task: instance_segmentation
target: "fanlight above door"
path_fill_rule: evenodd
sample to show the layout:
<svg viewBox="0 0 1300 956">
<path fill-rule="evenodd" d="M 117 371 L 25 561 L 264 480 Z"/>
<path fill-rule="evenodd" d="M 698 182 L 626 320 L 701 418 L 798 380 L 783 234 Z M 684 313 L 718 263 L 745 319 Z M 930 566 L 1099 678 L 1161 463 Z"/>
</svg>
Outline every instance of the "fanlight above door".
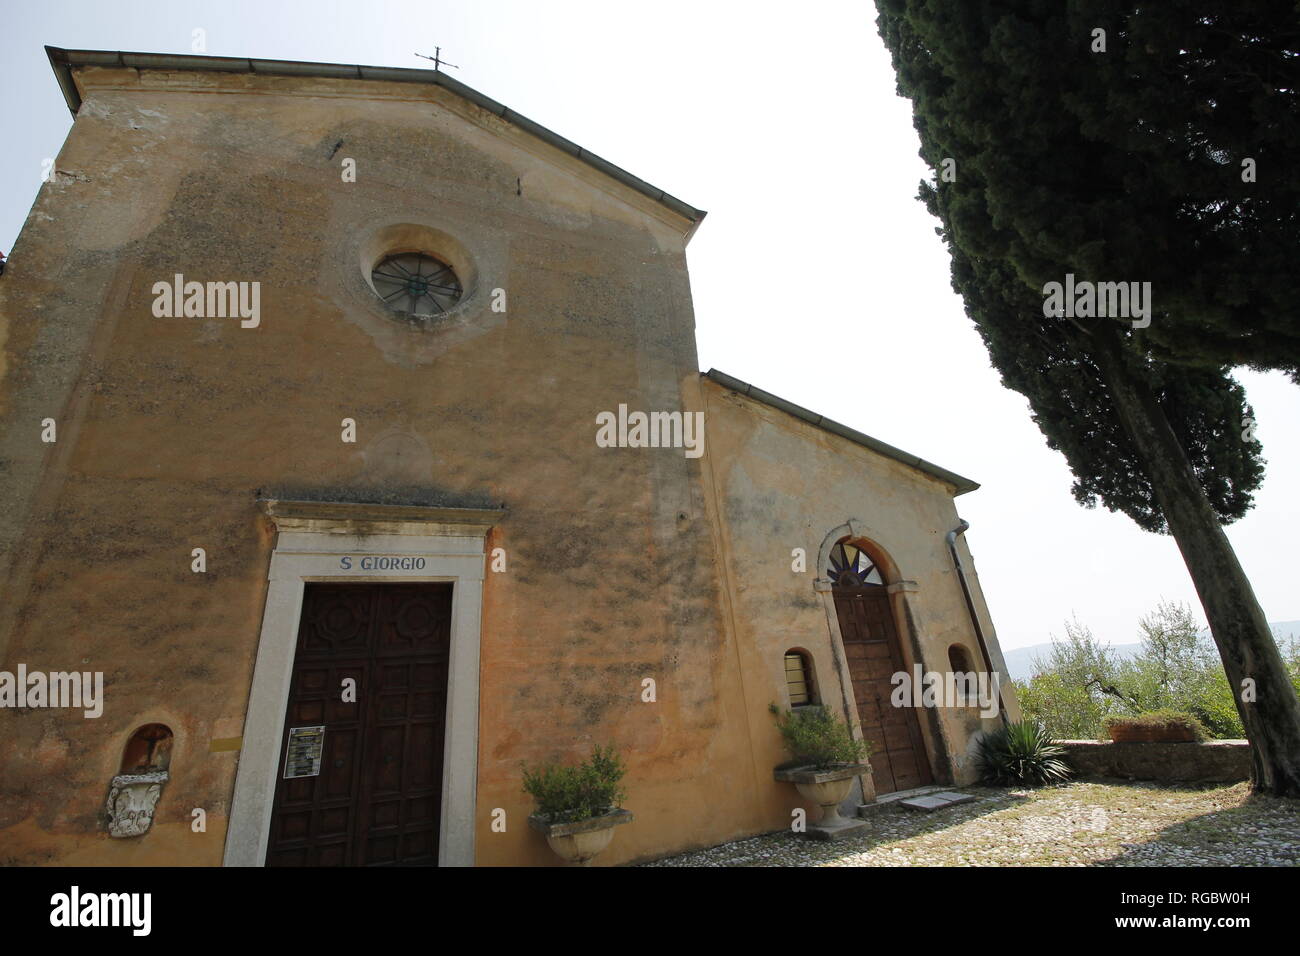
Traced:
<svg viewBox="0 0 1300 956">
<path fill-rule="evenodd" d="M 827 570 L 827 575 L 835 587 L 859 587 L 885 584 L 879 569 L 869 554 L 848 541 L 843 541 L 836 544 L 830 554 L 830 566 Z"/>
</svg>

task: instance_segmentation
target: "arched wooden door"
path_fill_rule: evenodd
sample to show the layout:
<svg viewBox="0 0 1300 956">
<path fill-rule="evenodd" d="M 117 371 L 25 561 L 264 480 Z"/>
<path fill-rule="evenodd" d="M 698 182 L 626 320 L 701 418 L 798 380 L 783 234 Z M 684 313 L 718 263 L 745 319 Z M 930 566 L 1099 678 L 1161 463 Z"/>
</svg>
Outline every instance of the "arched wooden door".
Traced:
<svg viewBox="0 0 1300 956">
<path fill-rule="evenodd" d="M 895 673 L 906 671 L 898 631 L 882 575 L 869 555 L 849 542 L 840 542 L 832 551 L 829 575 L 834 584 L 833 597 L 848 664 L 861 730 L 872 749 L 870 760 L 876 793 L 883 794 L 923 786 L 933 782 L 916 707 L 894 707 L 890 700 L 894 686 L 890 680 Z"/>
</svg>

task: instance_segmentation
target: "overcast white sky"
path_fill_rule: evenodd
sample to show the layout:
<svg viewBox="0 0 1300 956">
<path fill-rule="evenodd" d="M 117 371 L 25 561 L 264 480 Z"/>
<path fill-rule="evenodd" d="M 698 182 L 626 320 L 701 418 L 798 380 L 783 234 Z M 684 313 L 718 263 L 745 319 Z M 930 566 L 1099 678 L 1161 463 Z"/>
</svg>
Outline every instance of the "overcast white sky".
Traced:
<svg viewBox="0 0 1300 956">
<path fill-rule="evenodd" d="M 709 213 L 689 248 L 701 367 L 719 369 L 974 479 L 984 487 L 957 500 L 1001 642 L 1008 649 L 1049 640 L 1072 613 L 1106 641 L 1136 641 L 1136 621 L 1163 597 L 1200 605 L 1173 540 L 1140 532 L 1127 518 L 1075 505 L 1068 469 L 1031 423 L 1025 400 L 1003 388 L 949 283 L 949 265 L 932 220 L 913 196 L 927 169 L 920 160 L 908 102 L 897 97 L 887 53 L 876 33 L 874 3 L 807 0 L 801 3 L 598 0 L 464 0 L 460 2 L 180 2 L 0 2 L 0 249 L 9 252 L 39 187 L 43 158 L 56 156 L 71 122 L 42 46 L 190 54 L 193 29 L 204 29 L 208 54 L 415 67 L 430 65 L 412 55 L 441 45 L 454 77 Z M 1300 620 L 1300 594 L 1294 562 L 1300 476 L 1300 389 L 1279 376 L 1242 372 L 1270 468 L 1255 510 L 1228 532 L 1270 620 Z"/>
</svg>

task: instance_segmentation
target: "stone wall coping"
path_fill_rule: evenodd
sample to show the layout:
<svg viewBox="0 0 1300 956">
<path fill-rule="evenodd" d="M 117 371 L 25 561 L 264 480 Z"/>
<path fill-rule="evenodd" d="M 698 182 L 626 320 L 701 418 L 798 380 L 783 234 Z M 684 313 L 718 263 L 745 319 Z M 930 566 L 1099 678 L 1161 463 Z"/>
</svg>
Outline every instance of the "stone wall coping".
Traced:
<svg viewBox="0 0 1300 956">
<path fill-rule="evenodd" d="M 1112 745 L 1117 743 L 1109 740 L 1077 739 L 1057 739 L 1052 742 L 1062 746 L 1099 747 Z M 1249 741 L 1245 739 L 1213 739 L 1204 741 L 1193 741 L 1189 743 L 1198 743 L 1202 746 L 1221 747 L 1249 747 Z M 1155 741 L 1140 741 L 1138 742 L 1122 742 L 1120 746 L 1145 745 L 1162 746 L 1185 742 Z"/>
<path fill-rule="evenodd" d="M 1252 752 L 1248 740 L 1226 739 L 1199 742 L 1149 741 L 1115 742 L 1104 740 L 1056 740 L 1080 778 L 1094 777 L 1160 781 L 1170 783 L 1215 782 L 1235 782 L 1247 779 L 1251 776 Z"/>
</svg>

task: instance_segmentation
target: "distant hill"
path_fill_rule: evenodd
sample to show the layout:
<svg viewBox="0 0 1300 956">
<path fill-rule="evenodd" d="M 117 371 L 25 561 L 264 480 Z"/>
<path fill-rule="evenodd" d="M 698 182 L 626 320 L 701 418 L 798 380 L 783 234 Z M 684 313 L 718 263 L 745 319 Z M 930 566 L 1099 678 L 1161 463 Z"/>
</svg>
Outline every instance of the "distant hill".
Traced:
<svg viewBox="0 0 1300 956">
<path fill-rule="evenodd" d="M 1051 649 L 1051 641 L 1022 648 L 1004 651 L 1004 657 L 1010 676 L 1015 680 L 1028 681 L 1033 675 L 1033 658 L 1047 656 Z M 1300 640 L 1300 621 L 1270 622 L 1271 628 L 1276 638 L 1283 640 L 1294 637 Z M 1110 645 L 1120 660 L 1130 658 L 1141 651 L 1141 643 Z M 1202 632 L 1208 634 L 1208 629 Z"/>
<path fill-rule="evenodd" d="M 1009 674 L 1013 680 L 1027 681 L 1034 675 L 1033 662 L 1034 657 L 1047 657 L 1051 649 L 1051 641 L 1003 652 Z M 1118 659 L 1133 658 L 1141 649 L 1140 643 L 1118 645 L 1110 645 L 1110 649 L 1114 651 Z"/>
<path fill-rule="evenodd" d="M 1300 639 L 1300 621 L 1289 621 L 1285 622 L 1275 622 L 1270 624 L 1275 636 L 1279 639 L 1292 638 Z"/>
</svg>

